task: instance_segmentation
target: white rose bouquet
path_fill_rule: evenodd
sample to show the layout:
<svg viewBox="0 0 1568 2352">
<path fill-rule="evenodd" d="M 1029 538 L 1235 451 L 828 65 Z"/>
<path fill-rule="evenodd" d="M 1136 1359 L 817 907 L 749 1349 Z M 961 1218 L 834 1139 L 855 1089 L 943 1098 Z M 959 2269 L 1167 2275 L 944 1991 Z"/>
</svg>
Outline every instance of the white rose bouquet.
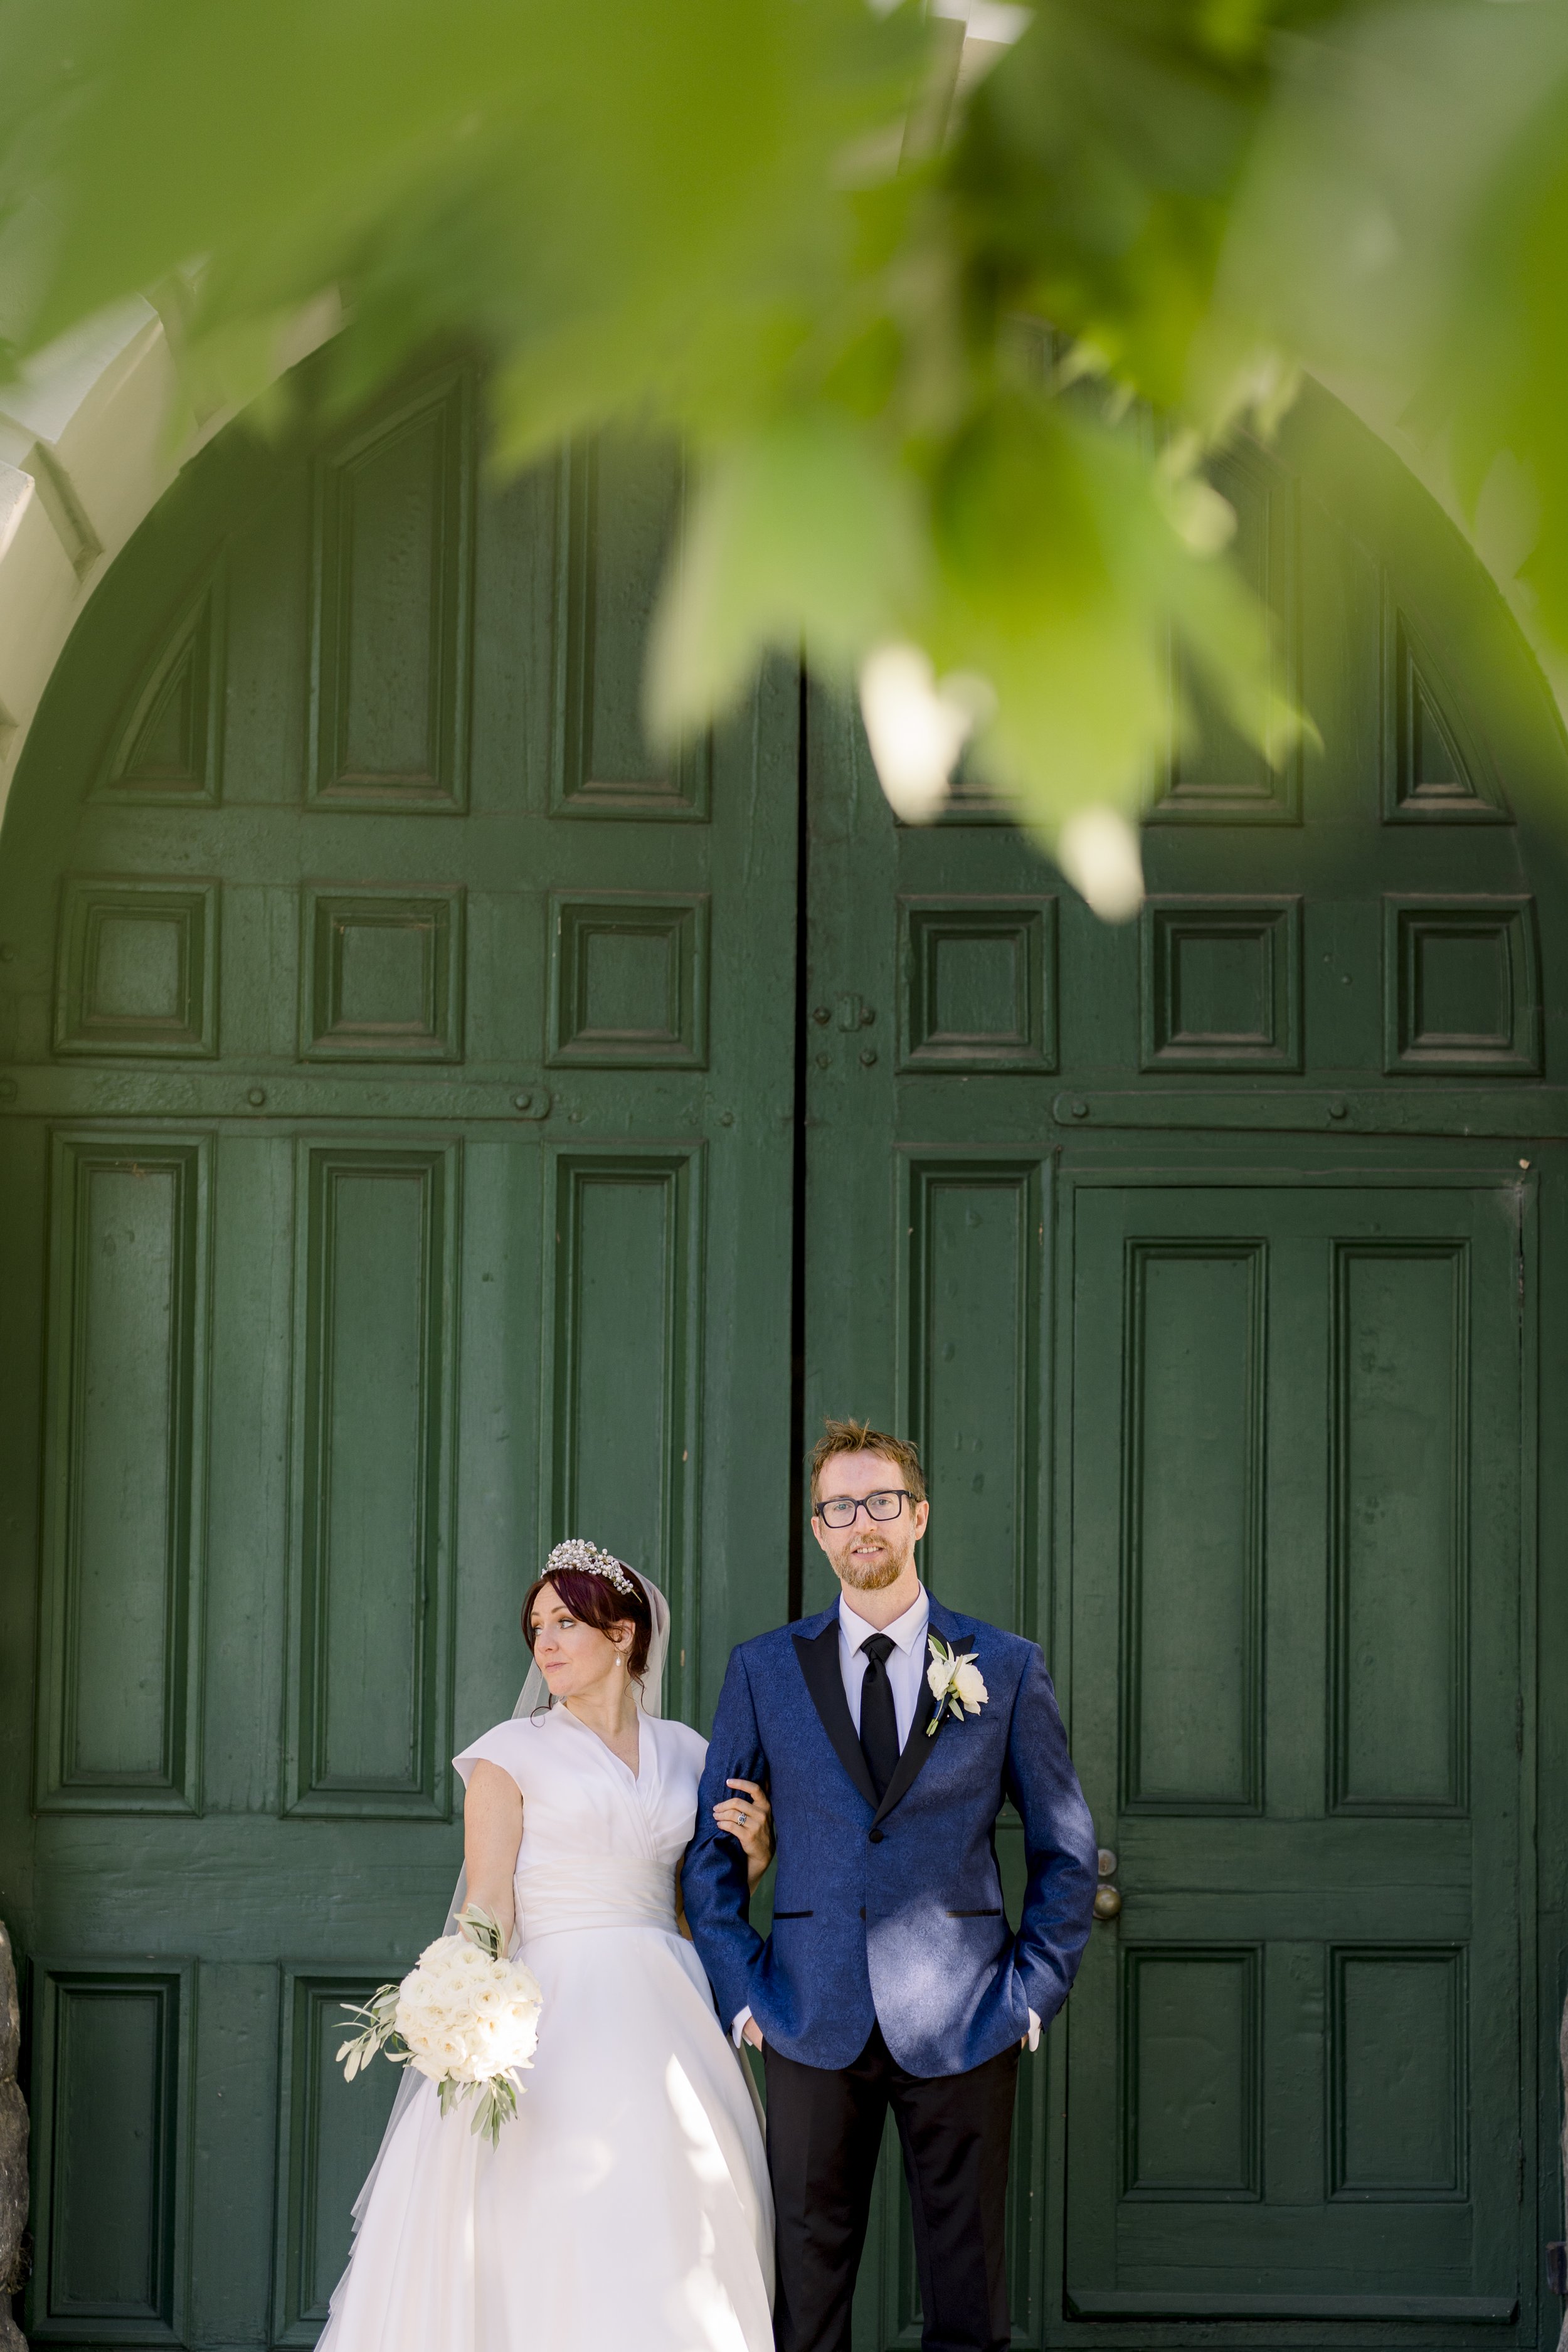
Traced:
<svg viewBox="0 0 1568 2352">
<path fill-rule="evenodd" d="M 441 1937 L 425 1948 L 416 1968 L 398 1984 L 383 1985 L 363 2007 L 347 2009 L 363 2028 L 337 2052 L 349 2082 L 382 2050 L 393 2063 L 408 2064 L 437 2084 L 443 2116 L 460 2097 L 474 2101 L 473 2132 L 488 2131 L 495 2146 L 503 2122 L 516 2118 L 518 2089 L 514 2071 L 532 2064 L 542 1996 L 537 1980 L 523 1964 L 502 1957 L 500 1924 L 487 1911 L 471 1905 L 458 1916 L 459 1933 Z"/>
</svg>

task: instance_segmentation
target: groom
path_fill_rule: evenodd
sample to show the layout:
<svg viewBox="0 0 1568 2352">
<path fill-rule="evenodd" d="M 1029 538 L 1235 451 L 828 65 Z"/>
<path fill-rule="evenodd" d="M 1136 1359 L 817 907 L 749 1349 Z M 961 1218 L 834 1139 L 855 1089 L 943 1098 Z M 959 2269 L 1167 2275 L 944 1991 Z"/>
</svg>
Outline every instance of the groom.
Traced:
<svg viewBox="0 0 1568 2352">
<path fill-rule="evenodd" d="M 890 2105 L 900 2134 L 911 2201 L 927 2352 L 999 2352 L 1009 2341 L 1004 2243 L 1010 2128 L 1021 2042 L 1033 2047 L 1068 1992 L 1089 1927 L 1096 1875 L 1095 1839 L 1041 1653 L 1035 1643 L 942 1607 L 921 1586 L 914 1554 L 930 1510 L 915 1447 L 856 1422 L 827 1422 L 812 1460 L 813 1531 L 842 1586 L 837 1606 L 735 1649 L 719 1702 L 683 1883 L 687 1917 L 724 2018 L 765 2056 L 770 2169 L 776 2208 L 778 2352 L 849 2352 L 851 2302 L 885 2116 Z M 746 1854 L 713 1817 L 741 1777 L 769 1784 L 779 1844 L 773 1932 L 765 1941 L 748 1922 Z M 1022 1819 L 1029 1877 L 1016 1930 L 1007 1926 L 994 1851 L 994 1824 L 1009 1798 Z"/>
</svg>

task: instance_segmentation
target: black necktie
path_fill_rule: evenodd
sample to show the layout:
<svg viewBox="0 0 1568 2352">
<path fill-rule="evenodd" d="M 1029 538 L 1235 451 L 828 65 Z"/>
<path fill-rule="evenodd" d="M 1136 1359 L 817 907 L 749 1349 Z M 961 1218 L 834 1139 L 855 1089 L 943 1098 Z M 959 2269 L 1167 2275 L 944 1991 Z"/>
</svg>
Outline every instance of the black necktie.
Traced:
<svg viewBox="0 0 1568 2352">
<path fill-rule="evenodd" d="M 886 1633 L 873 1633 L 860 1645 L 866 1663 L 860 1702 L 860 1743 L 879 1802 L 892 1777 L 899 1759 L 900 1745 L 894 1700 L 886 1664 L 895 1645 Z"/>
</svg>

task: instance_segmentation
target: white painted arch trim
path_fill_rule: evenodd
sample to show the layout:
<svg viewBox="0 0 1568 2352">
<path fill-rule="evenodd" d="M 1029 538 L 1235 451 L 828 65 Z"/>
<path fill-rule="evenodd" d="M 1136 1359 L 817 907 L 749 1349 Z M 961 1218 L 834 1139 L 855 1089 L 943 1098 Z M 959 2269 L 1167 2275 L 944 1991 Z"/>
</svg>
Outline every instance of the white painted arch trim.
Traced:
<svg viewBox="0 0 1568 2352">
<path fill-rule="evenodd" d="M 195 416 L 158 311 L 139 299 L 115 307 L 54 344 L 9 385 L 0 385 L 0 817 L 43 692 L 82 608 L 121 550 L 190 458 L 232 419 L 232 409 Z M 302 311 L 278 345 L 274 375 L 281 374 L 334 332 L 342 316 L 334 295 Z"/>
<path fill-rule="evenodd" d="M 182 396 L 176 370 L 161 320 L 150 305 L 140 301 L 121 306 L 56 345 L 16 383 L 0 390 L 0 812 L 44 688 L 83 604 L 115 557 L 175 477 L 196 437 L 193 420 L 180 432 Z"/>
<path fill-rule="evenodd" d="M 0 816 L 41 696 L 79 613 L 115 558 L 189 458 L 229 420 L 226 413 L 198 420 L 192 412 L 159 313 L 139 299 L 95 320 L 49 349 L 17 383 L 0 388 Z M 1568 717 L 1568 664 L 1540 642 L 1530 593 L 1517 574 L 1531 543 L 1531 519 L 1501 467 L 1489 485 L 1473 528 L 1455 494 L 1440 445 L 1418 442 L 1404 428 L 1395 409 L 1353 383 L 1331 380 L 1327 386 L 1370 426 L 1441 505 L 1476 550 L 1536 651 L 1566 720 Z M 327 337 L 336 321 L 317 306 L 279 353 L 279 373 Z"/>
</svg>

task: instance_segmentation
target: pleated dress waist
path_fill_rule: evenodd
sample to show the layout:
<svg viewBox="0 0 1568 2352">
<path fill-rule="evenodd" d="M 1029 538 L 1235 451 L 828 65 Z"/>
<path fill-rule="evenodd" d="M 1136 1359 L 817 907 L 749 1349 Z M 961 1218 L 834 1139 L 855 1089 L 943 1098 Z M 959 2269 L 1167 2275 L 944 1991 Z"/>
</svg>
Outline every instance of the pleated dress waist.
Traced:
<svg viewBox="0 0 1568 2352">
<path fill-rule="evenodd" d="M 611 1858 L 567 1864 L 541 1864 L 517 1873 L 514 1885 L 520 1938 L 523 1947 L 542 1937 L 563 1932 L 646 1925 L 676 1934 L 674 1864 L 668 1863 Z"/>
</svg>

